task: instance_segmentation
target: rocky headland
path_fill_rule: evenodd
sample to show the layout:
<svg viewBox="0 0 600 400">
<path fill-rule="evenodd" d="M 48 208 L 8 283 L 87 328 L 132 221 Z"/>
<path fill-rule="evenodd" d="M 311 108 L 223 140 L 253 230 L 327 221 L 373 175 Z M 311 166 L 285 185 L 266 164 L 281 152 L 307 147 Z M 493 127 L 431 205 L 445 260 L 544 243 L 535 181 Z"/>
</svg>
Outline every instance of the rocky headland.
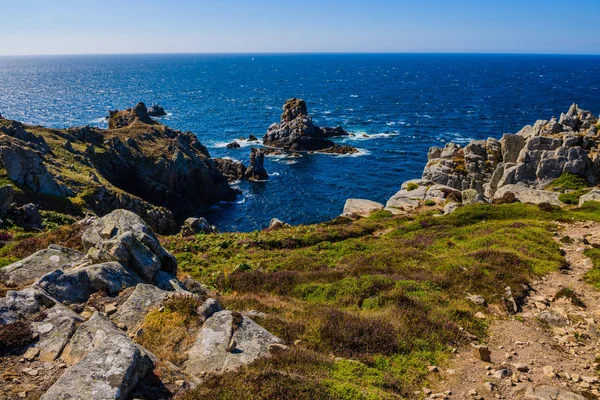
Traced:
<svg viewBox="0 0 600 400">
<path fill-rule="evenodd" d="M 85 127 L 59 130 L 24 125 L 16 121 L 0 119 L 0 158 L 5 181 L 16 185 L 15 200 L 39 203 L 43 208 L 66 211 L 75 215 L 87 209 L 102 216 L 115 209 L 126 208 L 138 214 L 155 230 L 163 234 L 177 231 L 177 223 L 204 210 L 218 201 L 230 201 L 235 199 L 236 191 L 230 187 L 217 162 L 211 158 L 207 150 L 192 133 L 176 131 L 155 121 L 150 117 L 144 104 L 140 103 L 134 108 L 110 113 L 108 129 Z"/>
</svg>

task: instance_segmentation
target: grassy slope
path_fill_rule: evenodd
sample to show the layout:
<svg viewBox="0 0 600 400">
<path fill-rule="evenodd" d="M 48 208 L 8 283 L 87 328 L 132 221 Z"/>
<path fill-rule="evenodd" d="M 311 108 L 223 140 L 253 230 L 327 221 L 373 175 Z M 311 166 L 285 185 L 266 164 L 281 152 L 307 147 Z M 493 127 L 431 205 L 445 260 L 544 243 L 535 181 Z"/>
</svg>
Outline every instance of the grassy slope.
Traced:
<svg viewBox="0 0 600 400">
<path fill-rule="evenodd" d="M 501 304 L 505 286 L 510 286 L 517 296 L 521 295 L 525 283 L 534 276 L 559 268 L 565 262 L 552 236 L 557 228 L 555 221 L 600 220 L 600 203 L 588 203 L 582 209 L 564 210 L 520 204 L 495 206 L 477 205 L 459 209 L 449 216 L 420 215 L 416 220 L 409 220 L 381 212 L 369 218 L 353 222 L 341 218 L 325 224 L 293 227 L 275 231 L 205 235 L 181 239 L 168 238 L 163 242 L 178 257 L 181 272 L 186 273 L 217 289 L 225 306 L 238 311 L 258 310 L 267 314 L 258 322 L 290 343 L 298 341 L 291 351 L 260 361 L 238 372 L 210 379 L 206 385 L 188 394 L 188 398 L 311 398 L 403 398 L 427 383 L 427 365 L 443 364 L 453 348 L 466 342 L 469 336 L 486 337 L 486 323 L 473 317 L 478 310 L 464 299 L 468 293 L 485 295 L 487 302 Z"/>
</svg>

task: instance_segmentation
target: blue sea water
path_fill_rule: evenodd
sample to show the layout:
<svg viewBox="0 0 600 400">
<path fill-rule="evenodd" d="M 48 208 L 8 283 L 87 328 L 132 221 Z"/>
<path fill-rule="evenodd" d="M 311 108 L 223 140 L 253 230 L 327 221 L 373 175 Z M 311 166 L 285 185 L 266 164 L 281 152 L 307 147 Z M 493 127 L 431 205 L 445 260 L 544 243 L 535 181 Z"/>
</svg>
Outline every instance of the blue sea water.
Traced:
<svg viewBox="0 0 600 400">
<path fill-rule="evenodd" d="M 271 123 L 278 121 L 284 101 L 292 96 L 305 99 L 316 124 L 322 126 L 340 125 L 357 136 L 339 141 L 361 149 L 356 156 L 305 155 L 301 158 L 267 157 L 266 167 L 271 176 L 270 181 L 257 183 L 242 182 L 238 185 L 244 194 L 235 202 L 216 205 L 208 218 L 222 230 L 250 230 L 264 228 L 273 217 L 295 224 L 323 221 L 339 215 L 347 198 L 365 198 L 383 202 L 398 190 L 402 181 L 419 177 L 425 164 L 428 148 L 452 141 L 464 144 L 473 139 L 500 138 L 503 133 L 518 131 L 523 125 L 558 115 L 575 102 L 597 114 L 600 110 L 600 56 L 402 54 L 370 55 L 257 55 L 172 55 L 25 57 L 0 57 L 0 113 L 7 118 L 53 127 L 84 125 L 107 126 L 102 118 L 110 110 L 130 107 L 140 101 L 160 104 L 170 113 L 161 121 L 176 129 L 194 132 L 214 157 L 229 157 L 247 162 L 251 146 L 234 149 L 224 148 L 227 142 L 252 134 L 260 138 Z"/>
</svg>

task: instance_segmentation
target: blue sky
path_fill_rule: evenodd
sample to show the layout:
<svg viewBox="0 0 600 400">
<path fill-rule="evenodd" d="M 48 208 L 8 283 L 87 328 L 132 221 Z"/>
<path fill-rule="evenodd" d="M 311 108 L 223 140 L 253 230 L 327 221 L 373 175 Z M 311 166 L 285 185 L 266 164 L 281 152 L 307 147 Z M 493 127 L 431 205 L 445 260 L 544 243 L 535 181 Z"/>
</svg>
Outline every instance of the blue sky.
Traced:
<svg viewBox="0 0 600 400">
<path fill-rule="evenodd" d="M 600 0 L 580 0 L 576 2 L 560 0 L 341 0 L 243 0 L 170 0 L 105 0 L 101 1 L 81 0 L 0 0 L 0 55 L 30 54 L 165 53 L 205 52 L 480 52 L 600 54 Z"/>
</svg>

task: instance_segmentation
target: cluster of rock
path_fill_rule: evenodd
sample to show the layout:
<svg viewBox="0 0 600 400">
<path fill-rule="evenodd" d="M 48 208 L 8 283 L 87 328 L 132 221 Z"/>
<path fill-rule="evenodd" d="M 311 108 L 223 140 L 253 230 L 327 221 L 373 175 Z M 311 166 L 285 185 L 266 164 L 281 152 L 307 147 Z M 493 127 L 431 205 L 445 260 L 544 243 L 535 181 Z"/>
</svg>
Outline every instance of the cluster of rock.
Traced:
<svg viewBox="0 0 600 400">
<path fill-rule="evenodd" d="M 228 158 L 216 158 L 215 160 L 217 167 L 226 178 L 230 181 L 236 181 L 241 179 L 245 179 L 253 181 L 263 181 L 269 179 L 269 176 L 264 166 L 264 160 L 265 154 L 261 149 L 252 147 L 249 159 L 249 165 L 247 168 L 242 162 Z"/>
<path fill-rule="evenodd" d="M 39 230 L 43 229 L 43 224 L 42 217 L 36 205 L 32 203 L 27 203 L 21 206 L 13 201 L 15 193 L 12 185 L 4 185 L 0 187 L 0 218 L 8 218 L 18 225 L 29 231 L 34 230 Z M 4 225 L 4 221 L 0 219 L 0 225 Z"/>
<path fill-rule="evenodd" d="M 122 208 L 130 209 L 141 216 L 159 233 L 173 233 L 176 229 L 176 221 L 197 213 L 217 202 L 234 200 L 238 193 L 229 184 L 206 149 L 193 133 L 175 131 L 153 120 L 142 102 L 128 110 L 110 112 L 108 130 L 86 127 L 63 130 L 37 129 L 34 134 L 26 126 L 14 121 L 0 120 L 0 161 L 10 180 L 32 192 L 64 197 L 81 195 L 87 206 L 100 216 L 115 209 Z M 158 107 L 153 113 L 159 112 Z"/>
<path fill-rule="evenodd" d="M 315 151 L 342 154 L 350 154 L 358 151 L 350 146 L 345 146 L 337 145 L 329 139 L 334 137 L 347 136 L 348 134 L 342 127 L 328 128 L 322 128 L 313 124 L 312 118 L 308 115 L 306 101 L 299 99 L 293 98 L 286 101 L 283 107 L 283 112 L 279 123 L 275 123 L 270 126 L 263 138 L 263 145 L 281 148 L 294 151 Z"/>
<path fill-rule="evenodd" d="M 534 197 L 541 194 L 534 190 L 542 190 L 553 180 L 567 172 L 583 177 L 592 185 L 597 184 L 600 170 L 600 163 L 596 152 L 598 141 L 597 118 L 590 112 L 581 109 L 574 103 L 567 113 L 563 113 L 559 119 L 539 120 L 532 126 L 528 125 L 516 134 L 504 134 L 500 140 L 490 138 L 485 141 L 473 141 L 463 148 L 459 145 L 450 142 L 443 148 L 434 147 L 430 149 L 427 163 L 422 178 L 433 183 L 447 186 L 459 190 L 474 189 L 479 193 L 489 199 L 501 198 L 509 192 L 520 191 L 514 195 L 518 198 L 521 193 L 529 192 Z M 559 199 L 543 199 L 539 202 L 549 201 L 555 203 Z M 523 190 L 510 185 L 521 186 Z"/>
<path fill-rule="evenodd" d="M 82 237 L 86 253 L 54 245 L 1 270 L 0 282 L 21 290 L 9 291 L 0 301 L 0 331 L 31 332 L 24 342 L 0 350 L 16 363 L 9 367 L 20 376 L 38 377 L 40 367 L 59 372 L 39 382 L 49 387 L 41 397 L 46 400 L 67 399 L 123 399 L 128 397 L 153 369 L 158 361 L 157 357 L 134 340 L 147 312 L 160 307 L 171 296 L 193 296 L 205 301 L 196 311 L 202 325 L 192 346 L 186 350 L 187 359 L 181 368 L 170 366 L 192 386 L 206 375 L 232 370 L 285 347 L 281 341 L 247 317 L 223 309 L 216 300 L 207 298 L 206 293 L 193 294 L 176 278 L 177 264 L 173 256 L 163 248 L 150 228 L 137 215 L 125 210 L 117 210 L 102 218 L 82 221 L 87 227 Z M 99 303 L 91 301 L 99 296 L 103 299 L 103 309 L 97 309 Z M 16 377 L 12 384 L 18 389 L 21 382 Z"/>
<path fill-rule="evenodd" d="M 500 140 L 492 138 L 482 141 L 471 141 L 466 147 L 453 143 L 447 143 L 444 148 L 433 147 L 429 150 L 428 161 L 421 178 L 404 182 L 400 190 L 387 201 L 386 208 L 412 212 L 427 206 L 443 207 L 446 212 L 450 212 L 458 206 L 480 202 L 507 202 L 516 201 L 535 204 L 545 203 L 558 206 L 564 205 L 559 199 L 560 193 L 544 189 L 555 179 L 567 172 L 582 177 L 591 185 L 598 185 L 600 176 L 600 169 L 598 120 L 591 112 L 582 110 L 574 103 L 567 113 L 563 113 L 559 119 L 539 120 L 532 126 L 528 125 L 516 134 L 504 134 Z M 592 190 L 589 194 L 582 196 L 581 201 L 588 201 L 600 196 L 597 190 Z M 369 206 L 365 206 L 364 212 L 368 213 Z"/>
</svg>

